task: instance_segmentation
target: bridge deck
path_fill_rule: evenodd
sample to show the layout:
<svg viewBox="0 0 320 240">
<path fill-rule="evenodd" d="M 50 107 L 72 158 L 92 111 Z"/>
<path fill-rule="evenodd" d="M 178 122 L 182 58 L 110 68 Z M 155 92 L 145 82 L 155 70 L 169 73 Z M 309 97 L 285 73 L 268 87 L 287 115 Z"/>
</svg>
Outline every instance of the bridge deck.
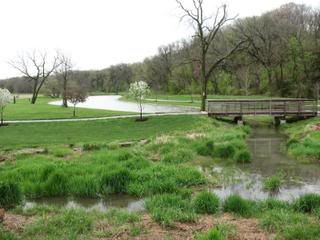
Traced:
<svg viewBox="0 0 320 240">
<path fill-rule="evenodd" d="M 232 116 L 255 115 L 260 115 L 283 116 L 298 116 L 307 117 L 316 116 L 318 111 L 317 101 L 308 99 L 255 99 L 227 100 L 220 99 L 218 100 L 207 100 L 207 109 L 208 115 L 213 116 Z"/>
</svg>

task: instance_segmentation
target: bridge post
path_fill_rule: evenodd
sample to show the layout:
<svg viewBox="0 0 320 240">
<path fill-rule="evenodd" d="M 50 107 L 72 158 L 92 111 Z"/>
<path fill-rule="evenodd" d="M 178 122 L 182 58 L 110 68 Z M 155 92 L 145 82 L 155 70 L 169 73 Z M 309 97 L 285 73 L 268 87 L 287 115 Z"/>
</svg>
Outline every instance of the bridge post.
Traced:
<svg viewBox="0 0 320 240">
<path fill-rule="evenodd" d="M 234 124 L 235 123 L 238 125 L 243 125 L 243 117 L 241 116 L 235 116 L 233 122 L 234 120 Z"/>
<path fill-rule="evenodd" d="M 285 116 L 275 116 L 274 119 L 274 124 L 277 126 L 281 125 L 286 123 L 286 120 Z"/>
</svg>

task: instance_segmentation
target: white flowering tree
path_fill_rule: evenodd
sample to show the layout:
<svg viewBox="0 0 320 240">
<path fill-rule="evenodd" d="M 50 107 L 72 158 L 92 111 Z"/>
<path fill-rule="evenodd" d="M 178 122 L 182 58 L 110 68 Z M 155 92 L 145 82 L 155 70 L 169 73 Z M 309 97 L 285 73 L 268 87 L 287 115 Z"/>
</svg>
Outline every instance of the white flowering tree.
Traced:
<svg viewBox="0 0 320 240">
<path fill-rule="evenodd" d="M 8 89 L 4 89 L 0 88 L 0 120 L 1 118 L 0 122 L 0 126 L 3 125 L 3 120 L 4 122 L 3 116 L 5 107 L 11 102 L 12 98 L 11 94 Z"/>
<path fill-rule="evenodd" d="M 150 89 L 147 83 L 143 81 L 138 81 L 130 84 L 129 94 L 137 101 L 140 112 L 140 120 L 143 120 L 143 99 L 150 93 Z"/>
</svg>

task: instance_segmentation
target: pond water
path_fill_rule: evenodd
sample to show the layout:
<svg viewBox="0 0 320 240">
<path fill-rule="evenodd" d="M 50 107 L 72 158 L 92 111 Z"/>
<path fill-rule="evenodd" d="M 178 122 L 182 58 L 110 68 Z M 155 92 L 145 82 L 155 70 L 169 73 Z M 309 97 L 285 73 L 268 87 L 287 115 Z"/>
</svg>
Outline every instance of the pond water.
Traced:
<svg viewBox="0 0 320 240">
<path fill-rule="evenodd" d="M 133 212 L 140 211 L 144 210 L 144 199 L 135 198 L 127 195 L 112 195 L 107 198 L 103 199 L 83 198 L 73 198 L 59 197 L 43 198 L 32 200 L 27 200 L 24 205 L 25 209 L 31 208 L 36 205 L 40 204 L 44 204 L 61 207 L 64 207 L 68 209 L 77 208 L 88 210 L 95 210 L 105 212 L 113 208 L 123 208 Z"/>
<path fill-rule="evenodd" d="M 89 96 L 85 102 L 77 105 L 78 108 L 84 108 L 95 109 L 108 110 L 117 111 L 132 112 L 139 113 L 139 108 L 137 103 L 132 102 L 128 102 L 120 100 L 121 96 L 117 95 L 107 95 L 103 96 Z M 153 104 L 143 104 L 143 109 L 144 113 L 166 113 L 196 111 L 194 108 L 188 107 L 182 107 L 168 106 Z M 48 104 L 61 106 L 63 101 L 53 101 Z"/>
<path fill-rule="evenodd" d="M 240 165 L 236 168 L 215 167 L 211 168 L 212 174 L 217 173 L 222 176 L 223 180 L 220 188 L 213 189 L 211 190 L 222 198 L 224 198 L 231 194 L 238 194 L 246 198 L 256 200 L 264 199 L 270 197 L 274 197 L 283 200 L 291 200 L 307 193 L 316 193 L 320 194 L 320 164 L 304 164 L 287 156 L 285 147 L 286 141 L 286 137 L 280 133 L 274 128 L 254 128 L 248 142 L 252 157 L 252 163 Z M 278 193 L 269 193 L 263 190 L 263 178 L 274 175 L 279 173 L 283 178 L 283 183 Z"/>
</svg>

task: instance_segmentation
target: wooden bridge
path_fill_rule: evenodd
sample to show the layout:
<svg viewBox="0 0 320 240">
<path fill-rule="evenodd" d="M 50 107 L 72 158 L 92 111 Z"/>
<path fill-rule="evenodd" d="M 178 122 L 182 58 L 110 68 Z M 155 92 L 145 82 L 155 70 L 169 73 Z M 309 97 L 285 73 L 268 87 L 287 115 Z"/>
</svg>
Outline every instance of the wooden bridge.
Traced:
<svg viewBox="0 0 320 240">
<path fill-rule="evenodd" d="M 273 116 L 278 118 L 290 116 L 297 117 L 312 117 L 317 116 L 318 110 L 317 100 L 305 99 L 246 99 L 232 100 L 220 99 L 218 100 L 207 100 L 207 111 L 209 116 L 219 117 L 228 116 L 237 118 L 241 118 L 245 115 L 268 115 Z"/>
</svg>

